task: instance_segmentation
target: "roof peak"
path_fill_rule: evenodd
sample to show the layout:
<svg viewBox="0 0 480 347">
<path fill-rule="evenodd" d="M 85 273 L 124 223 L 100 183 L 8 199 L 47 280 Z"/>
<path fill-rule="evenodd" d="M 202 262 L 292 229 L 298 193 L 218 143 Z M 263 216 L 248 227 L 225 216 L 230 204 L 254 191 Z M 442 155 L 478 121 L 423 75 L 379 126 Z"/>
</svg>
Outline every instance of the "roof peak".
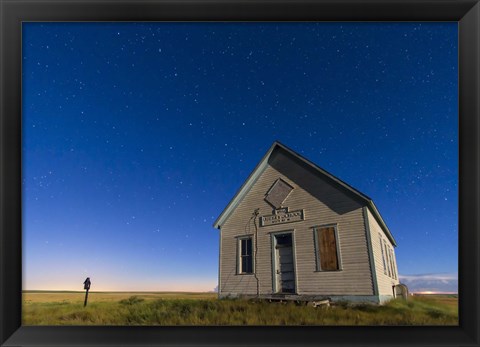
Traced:
<svg viewBox="0 0 480 347">
<path fill-rule="evenodd" d="M 327 177 L 337 184 L 351 192 L 365 202 L 383 229 L 394 245 L 397 245 L 392 235 L 371 198 L 361 192 L 340 179 L 317 165 L 277 140 L 275 140 L 263 157 L 240 188 L 224 210 L 217 219 L 214 224 L 214 228 L 220 228 L 223 223 L 250 189 L 253 184 L 267 166 L 268 160 L 274 151 L 279 148 L 285 151 L 308 166 L 312 168 L 317 172 Z"/>
</svg>

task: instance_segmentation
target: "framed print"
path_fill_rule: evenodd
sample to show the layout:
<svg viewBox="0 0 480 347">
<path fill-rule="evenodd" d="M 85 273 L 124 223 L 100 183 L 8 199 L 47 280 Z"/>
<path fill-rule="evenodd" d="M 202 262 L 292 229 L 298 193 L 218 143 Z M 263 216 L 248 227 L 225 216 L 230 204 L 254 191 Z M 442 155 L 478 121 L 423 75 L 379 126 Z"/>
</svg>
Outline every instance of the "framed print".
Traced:
<svg viewBox="0 0 480 347">
<path fill-rule="evenodd" d="M 0 339 L 2 346 L 69 345 L 366 345 L 479 345 L 478 231 L 479 171 L 479 5 L 477 1 L 300 1 L 176 1 L 46 1 L 24 2 L 2 0 L 1 191 Z"/>
</svg>

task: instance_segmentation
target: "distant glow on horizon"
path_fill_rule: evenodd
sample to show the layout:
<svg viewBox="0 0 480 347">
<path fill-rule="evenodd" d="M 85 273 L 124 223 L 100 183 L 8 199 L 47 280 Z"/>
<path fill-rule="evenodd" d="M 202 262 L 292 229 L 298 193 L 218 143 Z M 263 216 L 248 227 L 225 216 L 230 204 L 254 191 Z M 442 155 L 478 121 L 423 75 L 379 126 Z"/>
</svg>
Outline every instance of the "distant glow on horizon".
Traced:
<svg viewBox="0 0 480 347">
<path fill-rule="evenodd" d="M 433 291 L 427 291 L 421 292 L 422 291 L 418 292 L 412 292 L 412 294 L 427 294 L 431 295 L 434 294 L 432 295 L 439 294 L 458 294 L 458 292 L 449 292 L 437 291 L 439 292 Z"/>
<path fill-rule="evenodd" d="M 82 290 L 85 277 L 92 278 L 92 291 L 213 291 L 218 282 L 219 232 L 211 226 L 276 139 L 373 199 L 397 242 L 396 259 L 400 276 L 417 291 L 455 291 L 458 287 L 458 23 L 435 22 L 373 23 L 256 23 L 147 23 L 55 23 L 27 22 L 22 24 L 22 186 L 23 290 Z"/>
<path fill-rule="evenodd" d="M 100 282 L 95 282 L 95 278 L 91 278 L 92 282 L 91 291 L 115 291 L 138 292 L 146 291 L 153 292 L 214 292 L 216 287 L 216 282 L 204 282 L 192 283 L 188 281 L 173 281 L 169 283 L 160 282 L 156 283 L 152 282 L 146 283 L 142 282 L 137 284 L 111 283 Z M 27 291 L 32 290 L 43 290 L 60 291 L 64 290 L 73 291 L 83 291 L 83 283 L 67 283 L 63 281 L 58 283 L 37 282 L 32 286 L 26 283 L 23 289 Z"/>
<path fill-rule="evenodd" d="M 442 273 L 434 274 L 430 273 L 428 274 L 406 275 L 399 275 L 400 282 L 407 285 L 410 291 L 416 293 L 458 293 L 458 274 L 448 273 Z"/>
</svg>

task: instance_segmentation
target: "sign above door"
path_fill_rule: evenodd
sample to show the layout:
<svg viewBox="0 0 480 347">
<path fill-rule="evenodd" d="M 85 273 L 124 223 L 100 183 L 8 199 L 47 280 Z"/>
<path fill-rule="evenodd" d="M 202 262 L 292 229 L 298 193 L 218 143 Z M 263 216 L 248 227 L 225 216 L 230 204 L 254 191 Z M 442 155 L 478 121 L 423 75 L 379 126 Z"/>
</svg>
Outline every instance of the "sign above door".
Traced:
<svg viewBox="0 0 480 347">
<path fill-rule="evenodd" d="M 260 223 L 259 223 L 261 227 L 266 226 L 295 222 L 304 220 L 304 210 L 298 210 L 289 212 L 288 207 L 284 208 L 278 209 L 274 211 L 274 214 L 265 216 L 260 216 Z"/>
</svg>

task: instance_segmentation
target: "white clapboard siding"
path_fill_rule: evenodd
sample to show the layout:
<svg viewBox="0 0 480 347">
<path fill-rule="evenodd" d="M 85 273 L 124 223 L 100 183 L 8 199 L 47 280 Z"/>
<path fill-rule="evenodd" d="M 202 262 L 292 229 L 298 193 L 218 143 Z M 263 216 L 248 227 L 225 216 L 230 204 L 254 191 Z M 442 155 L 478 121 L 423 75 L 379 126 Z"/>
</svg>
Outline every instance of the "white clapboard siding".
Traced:
<svg viewBox="0 0 480 347">
<path fill-rule="evenodd" d="M 382 242 L 386 242 L 389 247 L 393 250 L 394 248 L 377 221 L 371 212 L 367 210 L 368 223 L 370 228 L 370 234 L 372 242 L 372 247 L 374 255 L 374 260 L 376 271 L 376 276 L 378 285 L 379 295 L 393 295 L 393 291 L 392 286 L 393 286 L 399 283 L 398 276 L 398 270 L 396 267 L 396 263 L 395 254 L 393 251 L 394 259 L 395 271 L 397 275 L 397 279 L 388 276 L 388 269 L 386 275 L 384 272 L 384 267 L 382 257 L 382 249 L 380 243 L 380 238 L 381 236 Z M 385 261 L 388 267 L 388 258 L 385 257 Z"/>
<path fill-rule="evenodd" d="M 237 236 L 252 235 L 257 231 L 256 273 L 260 294 L 271 294 L 273 289 L 271 232 L 293 230 L 297 294 L 340 295 L 373 295 L 373 286 L 368 251 L 365 225 L 363 217 L 363 204 L 350 192 L 310 169 L 287 154 L 280 152 L 272 154 L 266 168 L 242 200 L 221 227 L 221 253 L 220 294 L 257 294 L 257 281 L 254 275 L 237 275 Z M 273 209 L 264 199 L 266 193 L 278 178 L 281 178 L 294 188 L 283 204 L 291 211 L 304 209 L 305 220 L 291 223 L 260 227 L 258 217 L 252 218 L 254 211 L 259 208 L 259 216 L 271 215 Z M 316 251 L 313 226 L 333 224 L 337 226 L 341 271 L 316 271 Z"/>
</svg>

